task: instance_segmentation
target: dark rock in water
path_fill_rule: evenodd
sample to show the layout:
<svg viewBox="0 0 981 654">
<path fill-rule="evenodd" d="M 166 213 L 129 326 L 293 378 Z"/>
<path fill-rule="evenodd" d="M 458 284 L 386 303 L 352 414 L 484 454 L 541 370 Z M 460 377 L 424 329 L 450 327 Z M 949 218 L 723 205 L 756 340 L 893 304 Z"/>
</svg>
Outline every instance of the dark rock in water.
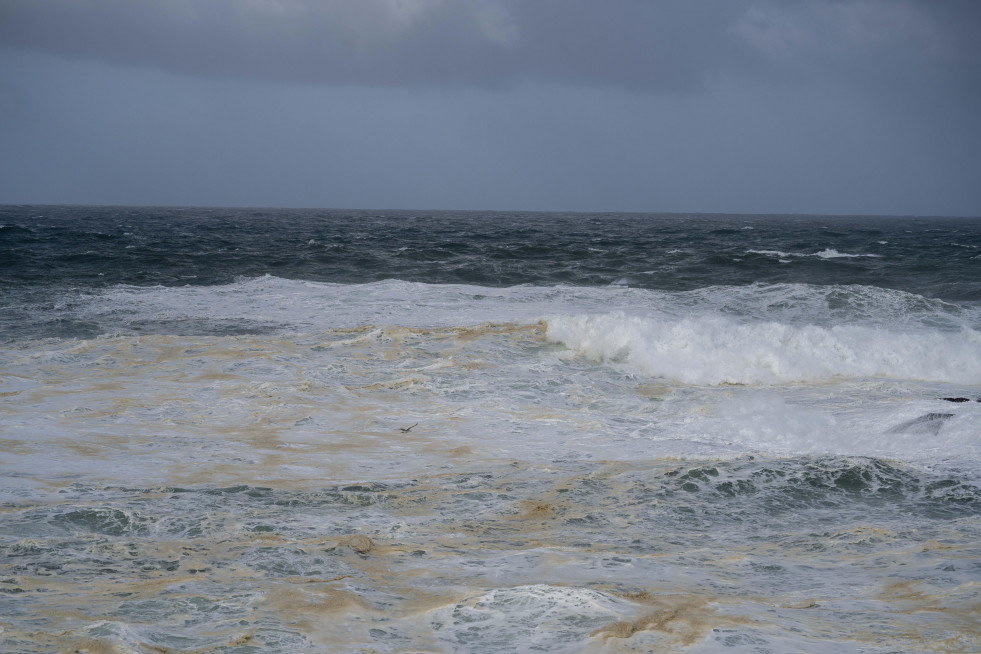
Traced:
<svg viewBox="0 0 981 654">
<path fill-rule="evenodd" d="M 928 434 L 934 435 L 938 434 L 943 424 L 949 419 L 955 415 L 951 413 L 928 413 L 924 415 L 900 424 L 888 430 L 888 433 Z"/>
<path fill-rule="evenodd" d="M 946 397 L 942 398 L 939 398 L 945 401 L 957 403 L 968 402 L 972 401 L 968 398 L 962 397 Z M 981 402 L 981 397 L 976 401 Z"/>
</svg>

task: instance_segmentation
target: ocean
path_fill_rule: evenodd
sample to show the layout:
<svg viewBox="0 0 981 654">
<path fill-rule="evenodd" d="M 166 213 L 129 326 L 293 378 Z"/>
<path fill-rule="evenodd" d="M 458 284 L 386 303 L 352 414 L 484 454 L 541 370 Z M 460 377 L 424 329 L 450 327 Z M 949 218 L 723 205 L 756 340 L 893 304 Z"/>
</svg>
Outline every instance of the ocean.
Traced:
<svg viewBox="0 0 981 654">
<path fill-rule="evenodd" d="M 981 652 L 981 233 L 981 219 L 871 217 L 0 206 L 0 651 L 9 652 L 724 652 L 730 653 Z"/>
</svg>

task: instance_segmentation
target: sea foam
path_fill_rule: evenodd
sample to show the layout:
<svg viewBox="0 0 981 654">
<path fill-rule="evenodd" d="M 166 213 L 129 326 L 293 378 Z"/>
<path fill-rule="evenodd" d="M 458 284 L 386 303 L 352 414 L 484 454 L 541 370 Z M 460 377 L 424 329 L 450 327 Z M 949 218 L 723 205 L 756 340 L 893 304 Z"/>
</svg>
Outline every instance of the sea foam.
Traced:
<svg viewBox="0 0 981 654">
<path fill-rule="evenodd" d="M 789 382 L 812 382 L 841 377 L 870 378 L 892 378 L 959 383 L 976 383 L 981 377 L 981 333 L 967 327 L 953 334 L 933 331 L 893 332 L 881 328 L 853 325 L 830 326 L 792 325 L 779 322 L 740 322 L 718 315 L 687 318 L 640 317 L 617 312 L 604 314 L 549 317 L 547 338 L 593 359 L 621 365 L 629 372 L 668 378 L 691 384 L 769 384 Z"/>
<path fill-rule="evenodd" d="M 827 248 L 821 251 L 813 253 L 793 252 L 788 252 L 776 250 L 761 250 L 753 249 L 747 250 L 747 253 L 776 256 L 784 258 L 793 256 L 798 257 L 816 257 L 824 259 L 847 258 L 860 258 L 864 257 L 873 258 L 881 258 L 881 255 L 875 254 L 863 254 L 843 253 L 833 248 Z"/>
</svg>

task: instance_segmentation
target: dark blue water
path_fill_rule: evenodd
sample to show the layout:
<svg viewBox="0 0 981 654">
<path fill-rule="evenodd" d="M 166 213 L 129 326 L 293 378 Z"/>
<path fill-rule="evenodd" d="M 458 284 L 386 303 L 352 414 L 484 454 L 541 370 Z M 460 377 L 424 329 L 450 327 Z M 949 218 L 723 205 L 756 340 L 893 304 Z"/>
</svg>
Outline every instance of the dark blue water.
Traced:
<svg viewBox="0 0 981 654">
<path fill-rule="evenodd" d="M 756 283 L 860 284 L 901 290 L 952 301 L 981 302 L 981 219 L 667 214 L 595 214 L 293 210 L 0 206 L 0 277 L 4 289 L 61 286 L 97 288 L 117 284 L 146 285 L 215 285 L 267 274 L 290 279 L 352 283 L 394 279 L 432 283 L 461 283 L 499 287 L 523 284 L 597 286 L 620 284 L 649 289 L 686 290 L 719 284 L 740 285 Z"/>
</svg>

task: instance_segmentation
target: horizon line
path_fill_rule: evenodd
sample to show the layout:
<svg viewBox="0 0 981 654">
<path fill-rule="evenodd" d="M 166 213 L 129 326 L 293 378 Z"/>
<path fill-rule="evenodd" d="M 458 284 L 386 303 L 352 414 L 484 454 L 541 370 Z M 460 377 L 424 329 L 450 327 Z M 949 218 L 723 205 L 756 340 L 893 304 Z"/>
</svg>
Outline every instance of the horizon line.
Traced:
<svg viewBox="0 0 981 654">
<path fill-rule="evenodd" d="M 36 203 L 0 202 L 0 207 L 78 207 L 132 209 L 161 209 L 262 210 L 329 211 L 382 212 L 499 213 L 603 215 L 601 214 L 648 216 L 686 215 L 701 216 L 816 217 L 867 218 L 936 218 L 981 219 L 981 214 L 916 214 L 811 212 L 737 211 L 733 212 L 680 210 L 651 210 L 647 211 L 534 209 L 512 209 L 408 208 L 370 208 L 310 206 L 236 205 L 151 204 L 77 203 Z"/>
</svg>

